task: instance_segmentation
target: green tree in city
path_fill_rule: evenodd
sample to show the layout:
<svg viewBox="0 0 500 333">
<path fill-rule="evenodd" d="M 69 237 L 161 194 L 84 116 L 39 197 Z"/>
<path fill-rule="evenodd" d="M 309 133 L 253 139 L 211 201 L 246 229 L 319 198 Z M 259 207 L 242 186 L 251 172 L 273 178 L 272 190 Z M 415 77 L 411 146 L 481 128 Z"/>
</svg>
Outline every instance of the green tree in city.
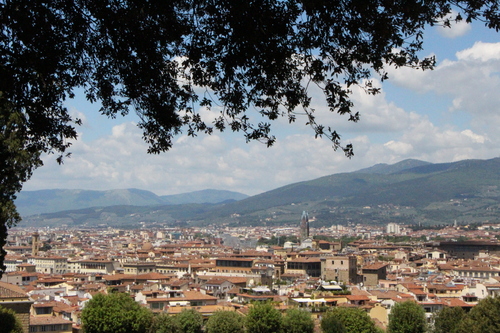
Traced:
<svg viewBox="0 0 500 333">
<path fill-rule="evenodd" d="M 457 324 L 453 331 L 450 332 L 454 333 L 483 333 L 478 326 L 474 320 L 467 315 L 461 319 Z M 499 330 L 493 330 L 490 332 L 499 332 Z"/>
<path fill-rule="evenodd" d="M 123 293 L 112 293 L 107 295 L 101 294 L 96 294 L 86 305 L 82 311 L 81 317 L 83 329 L 85 333 L 148 333 L 153 319 L 153 313 L 148 309 L 140 305 L 131 298 L 129 294 Z"/>
<path fill-rule="evenodd" d="M 199 312 L 194 309 L 183 309 L 180 313 L 175 316 L 179 326 L 182 333 L 200 333 L 202 329 L 203 325 L 203 317 Z"/>
<path fill-rule="evenodd" d="M 216 311 L 213 315 L 209 317 L 205 327 L 205 333 L 245 333 L 244 323 L 244 319 L 242 315 L 234 311 Z"/>
<path fill-rule="evenodd" d="M 323 333 L 347 333 L 347 331 L 340 319 L 335 316 L 326 314 L 328 315 L 323 316 L 322 320 L 320 325 Z"/>
<path fill-rule="evenodd" d="M 435 333 L 454 333 L 455 331 L 466 314 L 464 310 L 460 307 L 445 307 L 433 315 L 433 323 L 434 321 L 432 332 Z"/>
<path fill-rule="evenodd" d="M 314 321 L 309 311 L 294 308 L 286 311 L 286 315 L 283 318 L 283 331 L 287 333 L 314 333 Z"/>
<path fill-rule="evenodd" d="M 278 333 L 282 332 L 283 324 L 283 318 L 280 312 L 269 302 L 256 302 L 251 305 L 245 320 L 246 332 L 249 333 Z"/>
<path fill-rule="evenodd" d="M 11 309 L 10 309 L 0 306 L 0 330 L 1 332 L 10 333 L 23 333 L 23 329 L 21 323 L 17 317 L 15 311 Z"/>
<path fill-rule="evenodd" d="M 321 327 L 324 333 L 377 333 L 377 330 L 373 321 L 366 312 L 359 308 L 335 307 L 324 314 L 321 323 Z"/>
<path fill-rule="evenodd" d="M 413 301 L 406 301 L 401 303 L 396 303 L 392 309 L 389 316 L 388 333 L 422 333 L 426 332 L 427 327 L 424 309 L 420 305 Z"/>
<path fill-rule="evenodd" d="M 150 333 L 181 333 L 181 331 L 178 320 L 173 316 L 166 313 L 161 313 L 153 318 L 152 324 L 151 326 Z"/>
<path fill-rule="evenodd" d="M 456 331 L 458 333 L 480 333 L 484 332 L 493 333 L 500 333 L 500 296 L 495 297 L 488 297 L 478 302 L 458 325 L 457 324 Z"/>
</svg>

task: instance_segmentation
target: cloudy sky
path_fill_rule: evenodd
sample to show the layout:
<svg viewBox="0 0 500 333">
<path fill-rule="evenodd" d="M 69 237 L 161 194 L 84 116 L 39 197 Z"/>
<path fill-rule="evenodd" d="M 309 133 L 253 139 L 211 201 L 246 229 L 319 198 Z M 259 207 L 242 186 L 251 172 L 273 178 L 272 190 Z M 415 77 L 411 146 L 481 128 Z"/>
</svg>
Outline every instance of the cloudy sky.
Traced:
<svg viewBox="0 0 500 333">
<path fill-rule="evenodd" d="M 72 146 L 72 155 L 62 166 L 56 165 L 54 155 L 44 157 L 44 166 L 36 170 L 31 180 L 25 184 L 24 190 L 52 189 L 56 188 L 101 190 L 131 188 L 149 190 L 159 195 L 176 194 L 205 189 L 231 190 L 253 195 L 295 182 L 313 179 L 330 174 L 353 171 L 379 163 L 394 163 L 411 158 L 437 163 L 475 158 L 486 159 L 500 156 L 500 34 L 486 29 L 480 24 L 469 25 L 459 24 L 450 29 L 438 27 L 429 28 L 425 36 L 424 55 L 436 55 L 438 65 L 431 72 L 408 69 L 390 70 L 390 79 L 382 84 L 374 78 L 374 83 L 382 87 L 382 93 L 376 96 L 369 96 L 358 90 L 353 91 L 352 99 L 361 114 L 361 121 L 356 124 L 348 123 L 346 119 L 325 112 L 320 99 L 315 102 L 319 118 L 339 131 L 344 143 L 353 143 L 355 151 L 354 158 L 348 159 L 339 151 L 335 152 L 326 139 L 314 139 L 313 131 L 305 125 L 306 119 L 298 119 L 294 125 L 288 125 L 286 119 L 273 124 L 278 141 L 270 149 L 257 142 L 246 144 L 242 135 L 227 133 L 191 138 L 181 135 L 177 136 L 173 149 L 160 155 L 149 155 L 140 130 L 135 125 L 135 116 L 110 120 L 98 114 L 98 106 L 89 104 L 80 98 L 70 101 L 68 105 L 72 113 L 83 119 L 83 125 L 78 128 L 79 138 Z M 208 112 L 200 110 L 206 117 Z"/>
</svg>

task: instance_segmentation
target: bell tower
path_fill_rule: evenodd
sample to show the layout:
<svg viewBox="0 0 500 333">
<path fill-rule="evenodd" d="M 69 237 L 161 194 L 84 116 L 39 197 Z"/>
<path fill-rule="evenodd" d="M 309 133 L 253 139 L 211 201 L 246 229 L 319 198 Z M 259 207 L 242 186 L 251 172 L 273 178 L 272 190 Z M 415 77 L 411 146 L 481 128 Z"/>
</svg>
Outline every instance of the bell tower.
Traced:
<svg viewBox="0 0 500 333">
<path fill-rule="evenodd" d="M 35 232 L 32 236 L 32 254 L 33 256 L 37 256 L 38 255 L 39 247 L 40 247 L 39 242 L 39 236 L 40 236 L 38 232 Z"/>
<path fill-rule="evenodd" d="M 310 235 L 309 230 L 309 222 L 308 213 L 305 211 L 303 211 L 301 219 L 299 235 L 300 241 L 302 241 L 309 238 Z"/>
</svg>

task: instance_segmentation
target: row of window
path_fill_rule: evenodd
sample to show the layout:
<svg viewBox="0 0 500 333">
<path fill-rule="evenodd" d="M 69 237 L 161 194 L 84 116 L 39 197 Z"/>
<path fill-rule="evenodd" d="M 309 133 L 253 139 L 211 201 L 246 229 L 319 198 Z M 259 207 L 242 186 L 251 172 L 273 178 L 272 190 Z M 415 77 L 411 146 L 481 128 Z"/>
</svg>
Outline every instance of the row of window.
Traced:
<svg viewBox="0 0 500 333">
<path fill-rule="evenodd" d="M 460 276 L 473 277 L 484 277 L 499 276 L 499 272 L 481 272 L 461 271 L 459 272 Z"/>
<path fill-rule="evenodd" d="M 321 268 L 321 264 L 319 263 L 310 263 L 292 262 L 288 262 L 287 264 L 287 268 L 290 269 L 297 269 L 316 270 L 320 270 Z"/>
<path fill-rule="evenodd" d="M 69 324 L 56 324 L 52 325 L 44 325 L 30 326 L 30 332 L 44 332 L 63 331 L 67 331 L 71 330 L 71 325 Z"/>
<path fill-rule="evenodd" d="M 253 264 L 252 261 L 244 261 L 224 260 L 216 260 L 216 266 L 223 267 L 252 267 Z"/>
</svg>

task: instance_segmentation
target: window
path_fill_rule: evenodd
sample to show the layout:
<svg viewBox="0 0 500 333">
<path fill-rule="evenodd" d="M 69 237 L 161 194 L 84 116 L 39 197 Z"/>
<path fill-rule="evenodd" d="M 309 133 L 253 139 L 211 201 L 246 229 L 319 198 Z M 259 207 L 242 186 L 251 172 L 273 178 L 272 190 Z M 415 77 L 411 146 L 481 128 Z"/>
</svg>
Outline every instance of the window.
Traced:
<svg viewBox="0 0 500 333">
<path fill-rule="evenodd" d="M 52 312 L 52 307 L 39 307 L 41 308 L 36 308 L 36 312 L 38 315 L 47 314 L 51 314 Z"/>
<path fill-rule="evenodd" d="M 162 310 L 164 307 L 164 303 L 162 302 L 156 302 L 152 303 L 152 309 L 158 310 Z"/>
</svg>

